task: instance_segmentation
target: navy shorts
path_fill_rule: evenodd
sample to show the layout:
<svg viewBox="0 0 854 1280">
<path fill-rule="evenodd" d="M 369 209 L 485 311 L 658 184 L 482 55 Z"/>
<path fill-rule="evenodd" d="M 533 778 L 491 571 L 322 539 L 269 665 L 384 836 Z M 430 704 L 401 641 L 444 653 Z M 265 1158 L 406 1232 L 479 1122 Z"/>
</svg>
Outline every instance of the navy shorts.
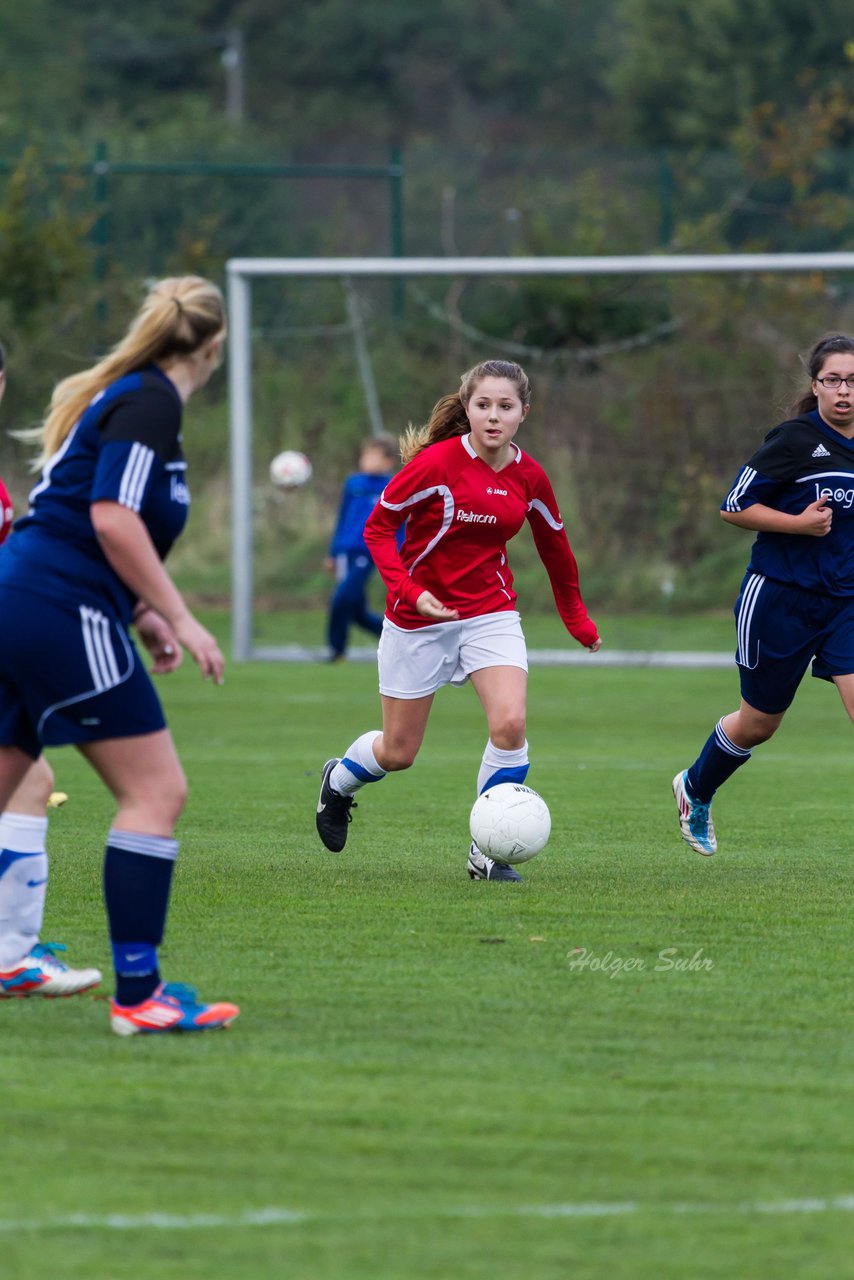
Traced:
<svg viewBox="0 0 854 1280">
<path fill-rule="evenodd" d="M 812 675 L 825 680 L 854 673 L 854 598 L 824 596 L 766 578 L 748 570 L 734 609 L 737 632 L 736 661 L 739 665 L 742 697 L 749 705 L 766 714 L 779 714 L 788 708 L 805 673 L 812 662 Z"/>
<path fill-rule="evenodd" d="M 124 626 L 101 604 L 72 603 L 0 585 L 0 744 L 16 746 L 35 759 L 44 747 L 81 743 L 153 733 L 167 726 L 160 702 L 149 676 Z"/>
</svg>

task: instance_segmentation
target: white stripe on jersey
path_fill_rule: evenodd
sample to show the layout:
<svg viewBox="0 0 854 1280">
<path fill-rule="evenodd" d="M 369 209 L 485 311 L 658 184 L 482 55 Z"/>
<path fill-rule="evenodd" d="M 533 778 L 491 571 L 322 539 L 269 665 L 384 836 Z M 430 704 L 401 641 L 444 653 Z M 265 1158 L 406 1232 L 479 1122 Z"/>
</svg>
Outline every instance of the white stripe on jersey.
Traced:
<svg viewBox="0 0 854 1280">
<path fill-rule="evenodd" d="M 795 478 L 797 483 L 801 483 L 835 477 L 851 482 L 853 473 L 850 471 L 837 470 L 839 471 L 828 471 L 813 473 Z"/>
<path fill-rule="evenodd" d="M 759 594 L 766 580 L 763 575 L 752 574 L 743 592 L 737 620 L 737 644 L 736 663 L 752 671 L 758 665 L 759 657 L 759 641 L 757 640 L 755 658 L 753 662 L 749 662 L 750 631 L 753 615 Z"/>
<path fill-rule="evenodd" d="M 89 666 L 96 692 L 102 692 L 117 685 L 121 680 L 109 631 L 109 620 L 99 611 L 86 606 L 80 606 L 83 640 Z"/>
<path fill-rule="evenodd" d="M 534 498 L 529 505 L 528 510 L 535 510 L 545 519 L 547 523 L 553 530 L 558 531 L 564 528 L 563 522 L 553 516 L 546 505 L 539 499 Z"/>
<path fill-rule="evenodd" d="M 153 462 L 155 456 L 153 450 L 136 441 L 132 446 L 122 477 L 118 502 L 136 512 L 140 512 L 145 489 Z"/>
<path fill-rule="evenodd" d="M 388 510 L 402 511 L 434 495 L 442 497 L 444 507 L 442 523 L 438 532 L 423 551 L 407 569 L 410 576 L 418 564 L 428 555 L 447 532 L 452 523 L 455 509 L 453 496 L 448 486 L 439 484 L 422 490 L 402 502 L 397 504 L 386 501 L 383 493 L 380 497 L 380 504 Z"/>
<path fill-rule="evenodd" d="M 739 504 L 744 493 L 757 476 L 756 470 L 746 465 L 740 473 L 738 479 L 725 500 L 725 507 L 726 511 L 738 512 L 742 509 Z"/>
</svg>

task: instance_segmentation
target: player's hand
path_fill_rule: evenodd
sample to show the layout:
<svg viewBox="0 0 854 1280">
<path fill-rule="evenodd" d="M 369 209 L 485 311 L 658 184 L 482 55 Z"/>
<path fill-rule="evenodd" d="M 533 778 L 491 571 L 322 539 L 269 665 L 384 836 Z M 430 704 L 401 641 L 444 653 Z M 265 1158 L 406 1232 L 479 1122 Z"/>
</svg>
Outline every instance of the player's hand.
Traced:
<svg viewBox="0 0 854 1280">
<path fill-rule="evenodd" d="M 333 557 L 328 556 L 323 559 L 323 567 L 330 574 L 335 572 L 335 561 Z"/>
<path fill-rule="evenodd" d="M 830 532 L 832 523 L 832 507 L 827 505 L 829 500 L 825 495 L 807 506 L 798 518 L 798 532 L 810 536 L 821 537 L 825 536 Z"/>
<path fill-rule="evenodd" d="M 597 638 L 593 644 L 586 646 L 588 652 L 594 653 L 600 650 L 602 646 L 602 642 L 601 638 Z"/>
<path fill-rule="evenodd" d="M 224 670 L 225 660 L 214 637 L 191 615 L 187 614 L 175 627 L 175 634 L 180 643 L 189 653 L 200 669 L 204 679 L 211 677 L 218 686 L 224 683 Z"/>
<path fill-rule="evenodd" d="M 418 613 L 425 617 L 438 621 L 451 621 L 458 620 L 459 614 L 457 610 L 450 609 L 445 606 L 431 593 L 425 590 L 418 596 L 415 607 Z"/>
<path fill-rule="evenodd" d="M 138 636 L 155 661 L 149 669 L 153 675 L 167 674 L 178 668 L 183 660 L 183 651 L 174 632 L 164 618 L 153 609 L 149 608 L 141 613 L 135 625 Z"/>
</svg>

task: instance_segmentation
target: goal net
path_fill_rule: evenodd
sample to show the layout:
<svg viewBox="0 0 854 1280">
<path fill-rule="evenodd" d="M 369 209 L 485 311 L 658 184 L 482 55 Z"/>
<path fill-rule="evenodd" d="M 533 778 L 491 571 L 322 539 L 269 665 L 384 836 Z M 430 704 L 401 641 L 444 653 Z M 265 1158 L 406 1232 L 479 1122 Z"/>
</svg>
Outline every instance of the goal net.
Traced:
<svg viewBox="0 0 854 1280">
<path fill-rule="evenodd" d="M 302 570 L 286 553 L 312 518 L 335 522 L 333 489 L 355 465 L 354 437 L 335 453 L 334 436 L 345 417 L 358 417 L 360 437 L 381 432 L 388 380 L 403 402 L 416 368 L 426 373 L 401 419 L 397 399 L 387 428 L 397 436 L 408 418 L 424 421 L 435 398 L 454 387 L 448 373 L 496 356 L 519 360 L 533 376 L 537 420 L 545 407 L 553 435 L 540 434 L 529 446 L 553 476 L 565 464 L 575 479 L 557 487 L 562 508 L 570 505 L 572 546 L 579 553 L 579 532 L 596 528 L 596 538 L 580 549 L 585 597 L 592 580 L 584 559 L 609 574 L 616 602 L 632 603 L 632 588 L 668 600 L 683 571 L 706 564 L 697 525 L 716 512 L 723 476 L 732 475 L 776 418 L 771 403 L 815 334 L 851 321 L 849 273 L 854 272 L 854 253 L 764 254 L 506 258 L 237 258 L 227 262 L 233 654 L 239 660 L 290 660 L 317 657 L 318 646 L 259 634 L 259 553 L 282 553 L 282 576 Z M 321 437 L 334 474 L 310 511 L 302 491 L 276 495 L 266 479 L 270 458 L 280 447 L 304 449 L 316 464 Z M 324 394 L 324 355 L 316 356 L 311 377 L 303 379 L 296 365 L 306 340 L 328 345 L 338 338 L 346 344 L 350 390 L 337 389 L 312 419 L 301 399 L 316 401 Z M 380 313 L 399 350 L 417 318 L 420 334 L 432 324 L 433 335 L 410 363 L 373 348 L 372 320 Z M 282 433 L 258 440 L 258 397 L 263 373 L 266 417 L 280 420 Z M 317 303 L 324 289 L 337 291 L 338 318 Z M 278 327 L 282 339 L 275 351 L 261 342 Z M 315 306 L 282 301 L 298 292 Z M 571 645 L 553 660 L 573 660 Z M 665 429 L 666 408 L 679 427 Z M 612 650 L 609 661 L 632 660 Z"/>
</svg>

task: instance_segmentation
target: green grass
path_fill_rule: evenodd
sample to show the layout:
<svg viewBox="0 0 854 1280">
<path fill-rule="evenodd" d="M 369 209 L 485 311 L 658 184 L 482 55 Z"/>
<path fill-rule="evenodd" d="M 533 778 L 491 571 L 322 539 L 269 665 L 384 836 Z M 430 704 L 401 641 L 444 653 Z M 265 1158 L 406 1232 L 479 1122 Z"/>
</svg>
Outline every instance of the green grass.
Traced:
<svg viewBox="0 0 854 1280">
<path fill-rule="evenodd" d="M 715 804 L 721 853 L 701 860 L 679 841 L 669 783 L 737 695 L 734 672 L 535 668 L 530 691 L 531 780 L 553 809 L 553 838 L 520 887 L 471 883 L 465 875 L 466 820 L 485 734 L 472 690 L 440 693 L 417 768 L 363 794 L 344 855 L 321 851 L 312 824 L 320 763 L 378 720 L 375 670 L 353 666 L 233 666 L 219 691 L 186 669 L 161 685 L 191 786 L 163 964 L 167 978 L 198 983 L 203 996 L 238 1000 L 243 1013 L 231 1030 L 199 1037 L 120 1040 L 108 1033 L 106 996 L 0 1005 L 0 1145 L 5 1173 L 0 1235 L 3 1280 L 202 1280 L 468 1280 L 564 1280 L 777 1279 L 851 1276 L 852 1212 L 764 1212 L 782 1202 L 854 1194 L 850 1004 L 851 730 L 833 689 L 808 679 L 780 735 L 734 778 Z M 45 935 L 69 943 L 71 962 L 110 965 L 100 902 L 100 848 L 111 816 L 108 799 L 72 751 L 51 755 L 67 804 L 51 821 L 52 876 Z M 579 949 L 635 963 L 633 973 L 571 968 Z M 711 968 L 661 971 L 660 951 L 710 960 Z M 179 1224 L 110 1224 L 110 1215 L 180 1214 Z M 597 1205 L 609 1211 L 576 1216 L 547 1207 Z M 267 1208 L 281 1212 L 265 1225 L 249 1216 Z"/>
</svg>

